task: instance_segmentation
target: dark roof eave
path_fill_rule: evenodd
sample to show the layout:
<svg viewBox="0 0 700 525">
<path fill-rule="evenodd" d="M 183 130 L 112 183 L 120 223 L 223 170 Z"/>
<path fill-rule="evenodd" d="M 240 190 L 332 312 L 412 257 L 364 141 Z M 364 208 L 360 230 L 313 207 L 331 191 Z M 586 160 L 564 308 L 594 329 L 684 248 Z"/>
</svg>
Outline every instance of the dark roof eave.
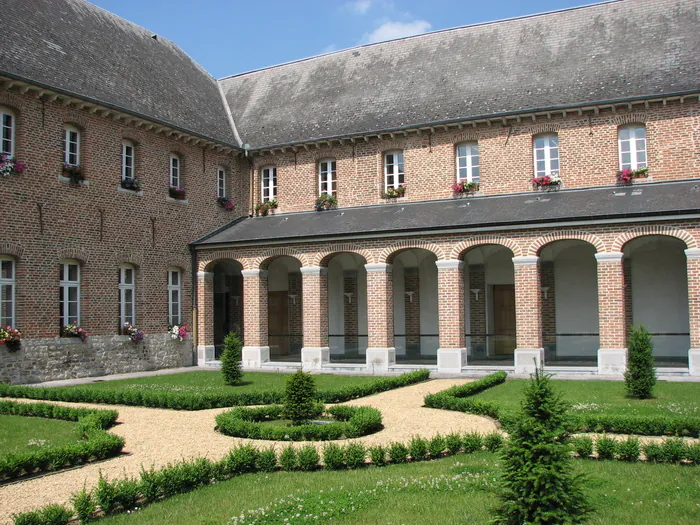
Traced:
<svg viewBox="0 0 700 525">
<path fill-rule="evenodd" d="M 539 219 L 520 221 L 509 221 L 472 224 L 407 228 L 401 228 L 400 232 L 434 232 L 469 229 L 474 228 L 502 228 L 516 226 L 533 225 L 551 223 L 572 223 L 590 221 L 596 221 L 612 219 L 626 219 L 642 217 L 661 217 L 666 216 L 675 217 L 700 213 L 700 207 L 686 210 L 674 210 L 655 212 L 623 213 L 619 214 L 608 214 L 597 216 L 586 216 L 568 217 L 557 219 Z M 281 242 L 298 243 L 325 237 L 357 237 L 395 233 L 397 229 L 388 229 L 355 233 L 327 234 L 310 235 L 295 237 L 291 236 L 262 239 L 258 240 L 226 241 L 202 244 L 203 241 L 245 219 L 245 216 L 190 244 L 196 249 L 215 248 L 221 245 L 234 245 L 238 244 L 253 245 L 263 245 L 272 241 Z"/>
<path fill-rule="evenodd" d="M 234 144 L 187 129 L 169 122 L 128 109 L 81 94 L 75 93 L 65 89 L 48 84 L 3 70 L 0 70 L 0 75 L 14 79 L 28 84 L 33 85 L 65 95 L 83 100 L 87 102 L 103 106 L 106 108 L 118 111 L 138 117 L 160 125 L 167 126 L 177 131 L 185 133 L 206 140 L 213 141 L 220 145 L 228 147 L 240 151 L 245 151 L 238 145 Z"/>
<path fill-rule="evenodd" d="M 667 98 L 700 95 L 700 88 L 692 90 L 662 94 L 652 94 L 599 101 L 577 103 L 554 106 L 518 110 L 442 120 L 423 123 L 416 123 L 394 128 L 377 129 L 354 133 L 313 138 L 267 146 L 252 147 L 248 151 L 252 153 L 261 151 L 291 147 L 296 145 L 334 140 L 356 138 L 375 134 L 407 131 L 420 128 L 454 124 L 476 120 L 495 119 L 525 114 L 543 112 L 553 112 L 586 107 L 603 106 L 607 105 L 661 98 Z"/>
</svg>

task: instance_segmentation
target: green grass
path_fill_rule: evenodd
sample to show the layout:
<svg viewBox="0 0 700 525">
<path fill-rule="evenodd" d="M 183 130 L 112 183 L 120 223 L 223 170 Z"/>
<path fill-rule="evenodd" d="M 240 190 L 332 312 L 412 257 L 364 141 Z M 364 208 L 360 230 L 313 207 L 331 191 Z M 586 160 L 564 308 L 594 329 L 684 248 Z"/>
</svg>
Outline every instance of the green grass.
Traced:
<svg viewBox="0 0 700 525">
<path fill-rule="evenodd" d="M 221 372 L 196 371 L 176 374 L 110 381 L 102 381 L 67 388 L 86 388 L 98 390 L 119 391 L 124 389 L 131 390 L 146 390 L 168 392 L 214 393 L 225 392 L 235 392 L 240 393 L 259 392 L 284 389 L 289 374 L 256 372 L 245 372 L 241 385 L 233 386 L 228 386 L 224 384 Z M 371 376 L 343 376 L 319 374 L 314 376 L 317 387 L 320 391 L 365 384 L 372 382 L 378 378 Z"/>
<path fill-rule="evenodd" d="M 233 516 L 296 497 L 302 498 L 284 506 L 288 513 L 263 523 L 283 523 L 284 517 L 300 512 L 315 515 L 343 508 L 331 521 L 337 524 L 389 524 L 422 525 L 428 523 L 453 524 L 484 524 L 489 522 L 489 509 L 497 502 L 493 490 L 499 470 L 497 455 L 488 453 L 461 455 L 435 461 L 358 470 L 305 473 L 278 472 L 270 474 L 248 474 L 155 504 L 132 513 L 108 518 L 102 522 L 106 525 L 140 525 L 169 523 L 207 525 L 230 523 Z M 597 510 L 588 523 L 597 524 L 633 523 L 637 525 L 668 523 L 679 525 L 698 523 L 700 516 L 700 468 L 658 464 L 585 461 L 572 461 L 572 468 L 588 477 L 588 493 L 592 504 Z M 310 523 L 328 523 L 330 516 Z M 308 523 L 291 519 L 290 523 Z"/>
<path fill-rule="evenodd" d="M 77 430 L 77 423 L 68 421 L 35 417 L 29 417 L 10 415 L 0 415 L 0 457 L 10 453 L 35 452 L 43 448 L 66 445 L 78 441 Z"/>
<path fill-rule="evenodd" d="M 556 380 L 552 383 L 556 391 L 562 393 L 565 399 L 572 404 L 572 412 L 596 415 L 661 416 L 668 418 L 700 417 L 700 383 L 658 382 L 654 388 L 654 399 L 641 400 L 626 397 L 624 381 L 594 381 Z M 504 383 L 491 388 L 474 396 L 473 400 L 496 401 L 502 408 L 511 413 L 519 410 L 527 380 L 509 380 Z"/>
</svg>

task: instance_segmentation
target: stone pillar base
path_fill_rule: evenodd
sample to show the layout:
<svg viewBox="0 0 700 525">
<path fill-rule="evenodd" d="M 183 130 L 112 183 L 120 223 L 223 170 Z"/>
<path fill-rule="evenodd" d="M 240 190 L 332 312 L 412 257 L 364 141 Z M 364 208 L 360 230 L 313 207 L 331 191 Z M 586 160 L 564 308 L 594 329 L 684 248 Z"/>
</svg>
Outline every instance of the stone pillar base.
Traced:
<svg viewBox="0 0 700 525">
<path fill-rule="evenodd" d="M 514 373 L 519 374 L 534 374 L 536 370 L 541 367 L 544 361 L 544 348 L 524 349 L 515 349 L 514 354 Z"/>
<path fill-rule="evenodd" d="M 467 348 L 444 348 L 446 349 L 439 348 L 437 352 L 437 368 L 439 373 L 461 373 L 461 368 L 467 364 Z"/>
<path fill-rule="evenodd" d="M 598 375 L 613 375 L 622 376 L 627 367 L 627 348 L 616 348 L 612 349 L 608 348 L 600 348 L 598 351 Z"/>
<path fill-rule="evenodd" d="M 323 365 L 329 363 L 330 349 L 329 347 L 307 347 L 301 349 L 301 357 L 302 369 L 321 369 Z"/>
<path fill-rule="evenodd" d="M 215 356 L 215 347 L 212 345 L 204 345 L 202 346 L 197 346 L 197 366 L 205 366 L 206 363 L 214 360 Z"/>
<path fill-rule="evenodd" d="M 242 366 L 249 368 L 260 368 L 262 364 L 270 360 L 270 346 L 244 346 L 242 349 Z"/>
<path fill-rule="evenodd" d="M 689 363 L 689 376 L 700 376 L 700 348 L 696 349 L 690 349 L 688 353 Z"/>
<path fill-rule="evenodd" d="M 394 347 L 389 348 L 368 348 L 366 351 L 366 361 L 368 370 L 381 371 L 388 371 L 389 367 L 395 364 L 396 360 L 396 351 Z"/>
</svg>

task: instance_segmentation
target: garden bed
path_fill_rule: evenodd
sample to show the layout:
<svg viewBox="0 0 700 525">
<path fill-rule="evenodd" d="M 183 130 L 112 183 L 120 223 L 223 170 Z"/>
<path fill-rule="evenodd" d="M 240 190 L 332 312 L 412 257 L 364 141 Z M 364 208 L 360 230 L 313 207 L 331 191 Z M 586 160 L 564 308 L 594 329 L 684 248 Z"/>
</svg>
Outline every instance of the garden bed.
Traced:
<svg viewBox="0 0 700 525">
<path fill-rule="evenodd" d="M 216 417 L 217 431 L 230 436 L 257 439 L 280 441 L 319 441 L 345 439 L 363 436 L 379 431 L 382 427 L 382 414 L 377 408 L 367 407 L 333 406 L 325 412 L 327 418 L 299 425 L 283 424 L 284 408 L 281 404 L 257 408 L 237 408 L 220 414 Z M 322 406 L 318 418 L 322 416 Z"/>
</svg>

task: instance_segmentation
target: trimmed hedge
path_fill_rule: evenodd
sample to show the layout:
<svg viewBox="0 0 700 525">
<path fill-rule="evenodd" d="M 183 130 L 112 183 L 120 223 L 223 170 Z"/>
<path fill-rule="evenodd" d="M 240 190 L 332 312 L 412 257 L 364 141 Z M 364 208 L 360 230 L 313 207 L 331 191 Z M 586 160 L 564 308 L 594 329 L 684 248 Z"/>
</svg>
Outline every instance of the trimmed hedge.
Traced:
<svg viewBox="0 0 700 525">
<path fill-rule="evenodd" d="M 382 416 L 380 411 L 375 408 L 365 407 L 332 406 L 326 412 L 337 421 L 326 424 L 305 424 L 289 426 L 276 426 L 264 424 L 266 422 L 285 418 L 284 408 L 281 404 L 256 408 L 235 408 L 216 416 L 216 429 L 220 432 L 229 436 L 279 441 L 310 441 L 333 440 L 363 436 L 377 431 L 382 428 Z"/>
<path fill-rule="evenodd" d="M 238 393 L 233 386 L 231 392 L 202 392 L 138 390 L 105 390 L 76 387 L 55 387 L 51 388 L 11 385 L 0 382 L 0 397 L 8 397 L 59 401 L 93 403 L 161 408 L 180 410 L 199 410 L 237 406 L 278 404 L 283 402 L 284 390 L 280 389 L 260 392 L 252 392 Z M 426 381 L 429 377 L 429 370 L 420 370 L 393 377 L 384 377 L 365 384 L 318 392 L 317 399 L 324 403 L 338 403 Z"/>
<path fill-rule="evenodd" d="M 0 457 L 0 481 L 11 479 L 40 472 L 53 471 L 91 461 L 106 459 L 120 454 L 124 446 L 124 439 L 104 431 L 115 423 L 119 413 L 112 410 L 97 410 L 65 407 L 42 403 L 19 403 L 8 401 L 0 401 L 0 414 L 78 421 L 77 430 L 79 442 L 57 447 L 51 447 L 30 452 L 10 453 Z"/>
<path fill-rule="evenodd" d="M 570 416 L 572 431 L 581 432 L 628 434 L 655 436 L 675 436 L 700 437 L 700 418 L 691 416 L 682 418 L 666 418 L 659 416 L 647 416 L 575 413 Z M 506 372 L 499 371 L 467 384 L 453 387 L 437 393 L 426 396 L 424 402 L 427 407 L 464 412 L 491 417 L 498 420 L 507 428 L 515 421 L 516 413 L 503 409 L 496 401 L 486 401 L 470 397 L 505 382 Z"/>
</svg>

